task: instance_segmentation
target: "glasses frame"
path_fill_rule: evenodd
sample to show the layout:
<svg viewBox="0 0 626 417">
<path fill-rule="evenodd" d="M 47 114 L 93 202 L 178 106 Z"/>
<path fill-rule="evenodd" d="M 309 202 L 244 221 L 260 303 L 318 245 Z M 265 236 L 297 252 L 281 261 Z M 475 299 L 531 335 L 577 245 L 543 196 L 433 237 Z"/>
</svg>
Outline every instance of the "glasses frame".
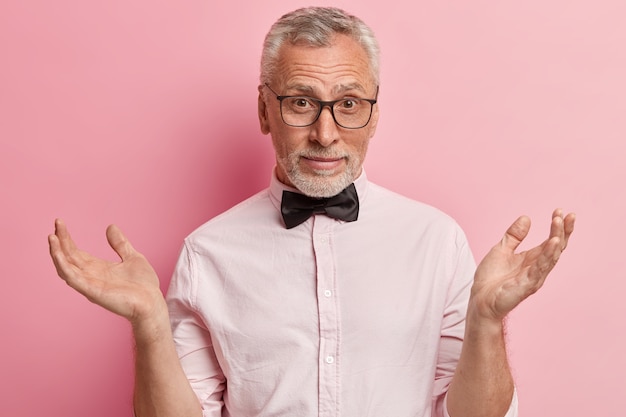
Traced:
<svg viewBox="0 0 626 417">
<path fill-rule="evenodd" d="M 268 88 L 276 97 L 280 104 L 279 104 L 282 121 L 287 125 L 293 127 L 307 127 L 316 123 L 325 107 L 329 107 L 332 116 L 335 124 L 345 129 L 361 129 L 369 124 L 373 111 L 373 107 L 377 102 L 377 98 L 379 90 L 379 86 L 377 86 L 375 98 L 371 99 L 358 98 L 358 100 L 362 100 L 370 103 L 370 113 L 366 123 L 359 127 L 347 127 L 338 122 L 334 113 L 334 105 L 339 102 L 346 100 L 346 98 L 330 101 L 324 101 L 312 97 L 300 95 L 292 96 L 283 96 L 278 94 L 270 87 L 268 83 L 264 83 L 264 86 Z M 319 108 L 317 114 L 311 123 L 304 125 L 294 125 L 286 122 L 283 115 L 282 105 L 283 99 L 296 98 L 299 97 L 305 98 L 318 104 Z"/>
</svg>

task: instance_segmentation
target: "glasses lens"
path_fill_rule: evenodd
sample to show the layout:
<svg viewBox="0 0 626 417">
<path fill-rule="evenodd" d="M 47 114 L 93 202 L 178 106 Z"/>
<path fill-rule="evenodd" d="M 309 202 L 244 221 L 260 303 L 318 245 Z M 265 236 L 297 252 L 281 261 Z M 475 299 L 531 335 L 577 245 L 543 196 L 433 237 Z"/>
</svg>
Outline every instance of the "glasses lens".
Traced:
<svg viewBox="0 0 626 417">
<path fill-rule="evenodd" d="M 333 112 L 337 123 L 342 126 L 348 128 L 360 128 L 364 126 L 368 123 L 372 109 L 372 105 L 369 101 L 353 98 L 345 99 L 338 102 L 333 106 Z"/>
<path fill-rule="evenodd" d="M 284 122 L 292 126 L 307 126 L 313 123 L 318 116 L 320 104 L 314 100 L 308 97 L 285 97 L 281 103 L 281 111 Z"/>
<path fill-rule="evenodd" d="M 281 112 L 284 122 L 289 125 L 296 127 L 304 127 L 313 124 L 319 116 L 321 104 L 316 100 L 309 97 L 298 96 L 296 97 L 285 97 L 281 102 Z M 372 104 L 368 101 L 355 98 L 348 98 L 336 102 L 333 107 L 333 113 L 336 123 L 345 128 L 357 129 L 365 126 L 369 121 L 372 110 Z"/>
</svg>

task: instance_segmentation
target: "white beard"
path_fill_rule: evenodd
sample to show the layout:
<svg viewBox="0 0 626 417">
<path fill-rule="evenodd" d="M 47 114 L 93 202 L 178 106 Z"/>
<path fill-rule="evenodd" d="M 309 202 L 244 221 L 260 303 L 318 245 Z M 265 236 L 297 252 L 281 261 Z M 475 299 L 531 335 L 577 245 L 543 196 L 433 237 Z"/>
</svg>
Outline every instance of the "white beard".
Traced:
<svg viewBox="0 0 626 417">
<path fill-rule="evenodd" d="M 338 156 L 346 158 L 347 163 L 344 171 L 337 176 L 335 176 L 327 171 L 314 171 L 314 174 L 305 174 L 300 170 L 299 161 L 301 157 L 328 157 L 333 158 L 338 157 L 324 148 L 321 149 L 301 152 L 297 154 L 291 154 L 284 158 L 279 158 L 278 163 L 281 165 L 289 180 L 299 191 L 308 196 L 318 198 L 331 197 L 336 195 L 351 184 L 360 172 L 361 168 L 361 161 L 352 156 L 344 155 Z"/>
</svg>

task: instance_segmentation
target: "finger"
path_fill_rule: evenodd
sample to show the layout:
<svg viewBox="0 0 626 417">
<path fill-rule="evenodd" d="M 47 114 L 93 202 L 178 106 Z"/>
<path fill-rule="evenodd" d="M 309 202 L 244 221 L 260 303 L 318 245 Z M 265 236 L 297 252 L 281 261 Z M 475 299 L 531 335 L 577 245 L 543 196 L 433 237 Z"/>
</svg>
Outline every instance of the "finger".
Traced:
<svg viewBox="0 0 626 417">
<path fill-rule="evenodd" d="M 543 284 L 548 275 L 557 263 L 561 253 L 561 240 L 557 237 L 551 237 L 543 247 L 541 253 L 529 268 L 528 276 L 534 286 L 535 290 L 538 290 Z"/>
<path fill-rule="evenodd" d="M 565 216 L 563 214 L 562 209 L 556 209 L 553 213 L 550 237 L 558 236 L 561 240 L 561 251 L 563 251 L 567 246 L 569 238 L 574 229 L 574 225 L 576 217 L 574 213 L 570 213 Z"/>
<path fill-rule="evenodd" d="M 65 223 L 60 219 L 55 220 L 55 234 L 59 240 L 60 248 L 63 252 L 68 262 L 80 268 L 88 261 L 86 254 L 78 248 L 71 236 Z"/>
<path fill-rule="evenodd" d="M 75 265 L 73 260 L 65 254 L 61 247 L 59 239 L 57 235 L 50 235 L 49 238 L 50 252 L 58 275 L 65 281 L 67 285 L 85 296 L 90 300 L 92 300 L 92 296 L 97 283 L 82 271 L 79 266 Z"/>
<path fill-rule="evenodd" d="M 63 220 L 59 219 L 55 219 L 55 235 L 59 238 L 60 247 L 64 252 L 68 253 L 76 250 L 77 248 L 70 235 L 66 225 Z"/>
<path fill-rule="evenodd" d="M 66 282 L 74 276 L 76 271 L 74 266 L 68 260 L 63 250 L 62 250 L 60 241 L 57 235 L 53 234 L 54 235 L 49 235 L 48 239 L 50 251 L 50 254 L 58 274 Z"/>
<path fill-rule="evenodd" d="M 136 251 L 126 237 L 118 227 L 114 225 L 110 225 L 106 230 L 106 234 L 109 244 L 112 248 L 120 257 L 123 261 L 135 255 Z"/>
<path fill-rule="evenodd" d="M 58 237 L 54 233 L 48 236 L 49 251 L 51 258 L 59 276 L 61 276 L 61 270 L 59 265 L 57 261 L 58 253 L 60 250 L 60 246 Z"/>
<path fill-rule="evenodd" d="M 569 240 L 570 237 L 574 230 L 574 227 L 576 219 L 576 214 L 574 213 L 569 213 L 564 219 L 564 238 L 562 250 L 563 250 L 567 247 Z"/>
<path fill-rule="evenodd" d="M 527 216 L 521 216 L 508 228 L 500 244 L 507 249 L 514 251 L 526 237 L 530 229 L 531 221 Z"/>
<path fill-rule="evenodd" d="M 549 239 L 557 236 L 560 240 L 564 240 L 564 223 L 561 210 L 557 208 L 553 213 L 550 229 Z"/>
</svg>

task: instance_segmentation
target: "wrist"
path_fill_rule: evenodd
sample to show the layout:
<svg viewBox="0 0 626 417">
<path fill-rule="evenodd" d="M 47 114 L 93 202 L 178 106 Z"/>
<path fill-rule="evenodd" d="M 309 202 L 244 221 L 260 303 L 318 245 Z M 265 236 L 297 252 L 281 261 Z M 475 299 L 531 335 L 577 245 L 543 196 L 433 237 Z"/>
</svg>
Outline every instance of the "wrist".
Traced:
<svg viewBox="0 0 626 417">
<path fill-rule="evenodd" d="M 167 306 L 162 296 L 156 299 L 153 305 L 143 313 L 132 320 L 131 323 L 134 337 L 137 345 L 150 344 L 158 341 L 164 338 L 171 338 L 171 330 Z"/>
<path fill-rule="evenodd" d="M 501 339 L 505 333 L 506 323 L 506 318 L 501 318 L 493 315 L 487 314 L 478 307 L 474 305 L 470 302 L 467 312 L 466 319 L 466 338 L 469 336 L 479 336 L 489 338 L 491 337 Z"/>
</svg>

